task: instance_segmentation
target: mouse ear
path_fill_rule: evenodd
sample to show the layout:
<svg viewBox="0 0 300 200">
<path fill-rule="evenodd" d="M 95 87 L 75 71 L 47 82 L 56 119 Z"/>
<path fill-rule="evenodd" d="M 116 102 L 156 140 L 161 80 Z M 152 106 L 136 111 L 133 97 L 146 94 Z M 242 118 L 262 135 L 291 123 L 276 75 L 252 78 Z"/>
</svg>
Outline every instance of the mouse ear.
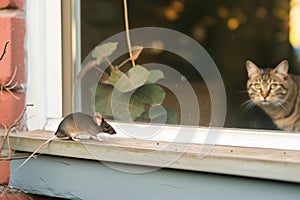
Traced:
<svg viewBox="0 0 300 200">
<path fill-rule="evenodd" d="M 94 116 L 94 120 L 97 124 L 99 127 L 101 125 L 102 121 L 103 118 L 101 114 L 97 112 L 95 112 Z"/>
</svg>

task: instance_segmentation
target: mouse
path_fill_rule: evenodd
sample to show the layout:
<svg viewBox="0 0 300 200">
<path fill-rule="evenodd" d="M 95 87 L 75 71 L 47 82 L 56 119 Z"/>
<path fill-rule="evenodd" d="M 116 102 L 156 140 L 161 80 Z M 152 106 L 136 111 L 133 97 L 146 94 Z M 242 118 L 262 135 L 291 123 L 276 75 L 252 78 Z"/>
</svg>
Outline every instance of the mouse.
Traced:
<svg viewBox="0 0 300 200">
<path fill-rule="evenodd" d="M 72 113 L 68 115 L 61 121 L 55 134 L 58 138 L 62 138 L 66 137 L 75 141 L 81 141 L 76 137 L 80 134 L 85 134 L 91 136 L 91 138 L 95 139 L 95 137 L 98 133 L 102 132 L 107 133 L 111 135 L 116 134 L 116 132 L 104 119 L 101 114 L 97 112 L 92 116 L 89 115 L 81 112 L 75 112 L 77 113 Z"/>
<path fill-rule="evenodd" d="M 96 112 L 95 111 L 94 116 L 89 115 L 85 113 L 79 112 L 75 112 L 77 113 L 72 113 L 66 116 L 60 123 L 57 130 L 53 136 L 43 143 L 24 161 L 17 169 L 21 168 L 23 166 L 40 150 L 47 144 L 55 138 L 67 138 L 77 142 L 81 140 L 76 137 L 81 134 L 88 135 L 89 135 L 91 139 L 93 139 L 98 140 L 97 135 L 97 134 L 102 132 L 107 133 L 111 135 L 116 134 L 116 132 L 110 124 L 105 121 L 105 120 L 100 113 Z"/>
</svg>

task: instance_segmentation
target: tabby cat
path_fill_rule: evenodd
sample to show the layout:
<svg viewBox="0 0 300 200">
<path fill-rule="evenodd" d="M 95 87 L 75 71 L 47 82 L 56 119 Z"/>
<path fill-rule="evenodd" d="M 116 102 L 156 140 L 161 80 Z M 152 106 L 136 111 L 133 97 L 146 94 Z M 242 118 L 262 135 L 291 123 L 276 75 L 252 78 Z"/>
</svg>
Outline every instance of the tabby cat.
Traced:
<svg viewBox="0 0 300 200">
<path fill-rule="evenodd" d="M 288 131 L 295 132 L 300 132 L 300 76 L 288 74 L 289 65 L 287 60 L 283 60 L 282 62 L 277 65 L 274 69 L 262 69 L 255 65 L 253 62 L 249 61 L 246 62 L 246 67 L 248 74 L 248 78 L 247 84 L 248 94 L 251 100 L 251 102 L 259 106 L 265 113 L 269 115 L 278 128 Z"/>
</svg>

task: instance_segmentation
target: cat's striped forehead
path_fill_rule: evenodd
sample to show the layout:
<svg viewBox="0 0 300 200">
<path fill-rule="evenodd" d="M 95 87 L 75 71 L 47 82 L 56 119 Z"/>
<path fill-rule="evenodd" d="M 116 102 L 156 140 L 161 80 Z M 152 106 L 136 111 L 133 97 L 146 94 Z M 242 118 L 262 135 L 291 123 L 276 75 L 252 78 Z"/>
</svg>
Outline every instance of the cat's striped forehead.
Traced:
<svg viewBox="0 0 300 200">
<path fill-rule="evenodd" d="M 271 82 L 278 81 L 278 77 L 276 77 L 272 72 L 271 74 L 272 70 L 272 69 L 267 68 L 265 69 L 261 69 L 261 73 L 257 76 L 256 75 L 255 81 L 261 82 L 265 82 L 269 83 Z"/>
</svg>

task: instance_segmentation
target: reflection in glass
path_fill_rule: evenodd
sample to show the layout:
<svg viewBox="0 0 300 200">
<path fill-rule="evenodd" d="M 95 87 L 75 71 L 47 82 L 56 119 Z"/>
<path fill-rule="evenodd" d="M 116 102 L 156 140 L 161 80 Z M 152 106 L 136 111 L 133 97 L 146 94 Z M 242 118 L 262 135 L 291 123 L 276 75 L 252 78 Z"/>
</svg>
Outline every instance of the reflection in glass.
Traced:
<svg viewBox="0 0 300 200">
<path fill-rule="evenodd" d="M 222 76 L 225 85 L 227 97 L 227 113 L 225 127 L 277 129 L 271 119 L 259 107 L 246 108 L 243 103 L 249 100 L 246 87 L 247 76 L 246 67 L 246 60 L 251 60 L 264 68 L 272 68 L 283 59 L 289 60 L 290 73 L 300 73 L 299 50 L 299 38 L 295 36 L 299 34 L 299 23 L 295 20 L 299 18 L 299 4 L 297 0 L 266 0 L 254 1 L 244 0 L 240 1 L 228 0 L 215 1 L 195 0 L 187 0 L 183 1 L 177 0 L 164 1 L 154 0 L 130 0 L 128 4 L 130 28 L 147 27 L 162 27 L 172 29 L 190 36 L 205 48 L 216 64 Z M 91 50 L 105 39 L 124 30 L 123 7 L 121 1 L 100 0 L 86 0 L 81 2 L 81 27 L 82 61 Z M 211 107 L 211 101 L 207 86 L 200 74 L 195 71 L 190 63 L 178 56 L 171 53 L 153 48 L 154 49 L 144 49 L 136 62 L 140 64 L 159 63 L 173 68 L 182 74 L 192 86 L 198 98 L 200 113 L 199 125 L 206 126 L 210 125 Z M 166 90 L 167 94 L 163 104 L 176 111 L 180 117 L 180 108 L 176 99 L 170 91 Z M 154 45 L 160 47 L 164 45 L 161 41 L 156 41 Z M 117 63 L 120 61 L 112 61 Z"/>
</svg>

